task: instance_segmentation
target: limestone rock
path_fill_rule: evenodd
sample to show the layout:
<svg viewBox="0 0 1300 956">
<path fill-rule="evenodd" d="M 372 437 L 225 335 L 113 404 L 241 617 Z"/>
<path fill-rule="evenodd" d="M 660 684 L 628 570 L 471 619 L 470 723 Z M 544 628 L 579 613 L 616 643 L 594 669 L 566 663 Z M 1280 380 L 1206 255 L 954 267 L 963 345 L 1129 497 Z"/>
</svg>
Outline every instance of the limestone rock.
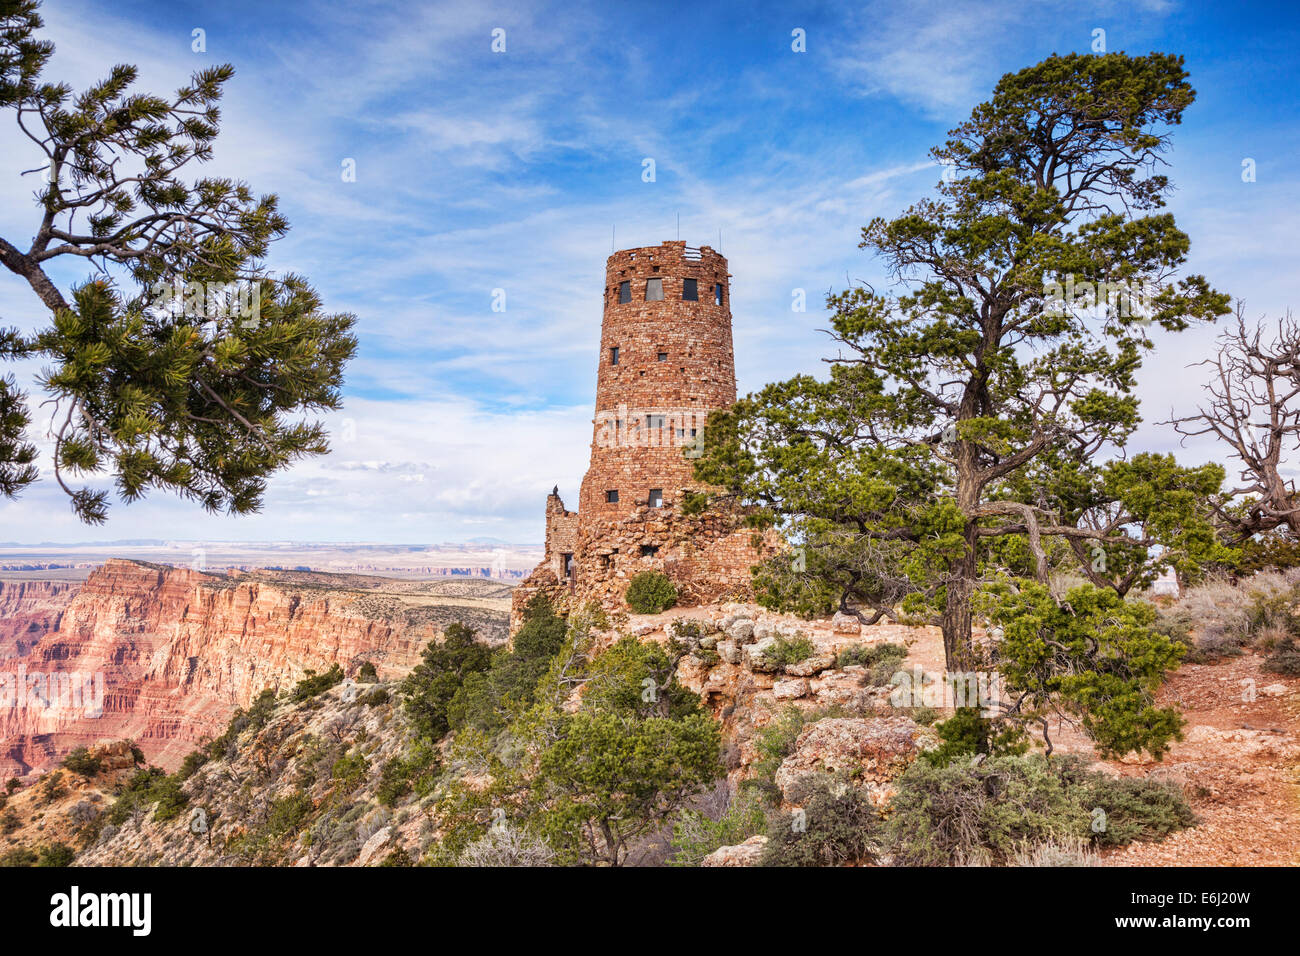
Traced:
<svg viewBox="0 0 1300 956">
<path fill-rule="evenodd" d="M 715 649 L 722 660 L 730 664 L 741 664 L 742 654 L 741 649 L 736 642 L 729 640 L 726 640 L 717 642 Z"/>
<path fill-rule="evenodd" d="M 738 618 L 732 622 L 726 630 L 728 637 L 739 644 L 744 644 L 748 642 L 753 638 L 754 632 L 754 622 L 748 618 Z"/>
<path fill-rule="evenodd" d="M 759 865 L 769 838 L 763 835 L 756 835 L 737 845 L 720 847 L 702 859 L 699 866 L 708 867 L 743 867 Z"/>
<path fill-rule="evenodd" d="M 776 645 L 776 639 L 771 636 L 754 644 L 749 645 L 743 650 L 747 656 L 748 666 L 755 671 L 764 672 L 770 672 L 776 670 L 776 665 L 769 663 L 766 657 L 767 652 Z"/>
<path fill-rule="evenodd" d="M 789 665 L 784 668 L 786 674 L 798 677 L 811 677 L 833 667 L 835 662 L 834 656 L 829 654 L 813 655 L 802 661 Z"/>
<path fill-rule="evenodd" d="M 382 828 L 370 837 L 362 847 L 357 859 L 357 865 L 366 866 L 379 862 L 380 854 L 392 834 L 392 825 Z"/>
<path fill-rule="evenodd" d="M 857 617 L 838 611 L 832 618 L 831 623 L 833 633 L 837 635 L 852 636 L 859 636 L 863 626 Z"/>
<path fill-rule="evenodd" d="M 845 776 L 857 786 L 865 787 L 873 803 L 883 805 L 893 793 L 892 784 L 921 751 L 937 745 L 933 732 L 917 724 L 906 716 L 867 718 L 827 718 L 805 727 L 796 740 L 793 750 L 777 770 L 774 780 L 788 801 L 796 784 L 810 774 L 826 773 Z"/>
<path fill-rule="evenodd" d="M 774 683 L 772 690 L 774 698 L 778 700 L 789 700 L 802 698 L 807 696 L 809 692 L 809 684 L 807 680 L 802 678 L 797 678 L 790 680 L 778 681 Z"/>
</svg>

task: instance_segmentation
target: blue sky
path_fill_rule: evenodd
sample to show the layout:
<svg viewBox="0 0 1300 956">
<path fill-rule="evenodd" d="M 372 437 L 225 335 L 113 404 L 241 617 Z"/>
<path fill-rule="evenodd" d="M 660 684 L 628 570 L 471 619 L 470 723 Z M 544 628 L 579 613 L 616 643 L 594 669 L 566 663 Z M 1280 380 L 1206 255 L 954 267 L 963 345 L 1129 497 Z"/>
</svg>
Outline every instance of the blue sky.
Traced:
<svg viewBox="0 0 1300 956">
<path fill-rule="evenodd" d="M 0 508 L 0 540 L 77 541 L 129 538 L 437 542 L 489 537 L 524 543 L 541 541 L 543 495 L 556 483 L 572 506 L 586 462 L 596 369 L 603 265 L 614 229 L 619 248 L 676 238 L 717 246 L 730 260 L 738 380 L 742 393 L 799 372 L 819 372 L 827 349 L 822 296 L 852 279 L 887 285 L 879 264 L 857 247 L 860 229 L 872 216 L 895 214 L 933 188 L 939 173 L 926 152 L 986 97 L 999 76 L 1058 52 L 1088 52 L 1099 28 L 1109 51 L 1184 53 L 1199 97 L 1174 135 L 1172 209 L 1192 238 L 1191 268 L 1246 302 L 1249 315 L 1276 315 L 1296 303 L 1298 109 L 1296 10 L 1287 4 L 979 2 L 762 4 L 188 3 L 119 0 L 111 5 L 46 0 L 46 34 L 58 47 L 47 76 L 85 87 L 118 61 L 141 66 L 141 89 L 168 93 L 195 68 L 233 62 L 213 171 L 278 194 L 294 230 L 271 251 L 271 268 L 307 274 L 332 310 L 356 312 L 361 349 L 347 376 L 344 411 L 330 417 L 335 450 L 274 478 L 261 516 L 212 517 L 166 495 L 114 510 L 106 528 L 81 527 L 48 482 Z M 1215 330 L 1159 337 L 1140 381 L 1146 420 L 1134 447 L 1174 450 L 1177 436 L 1153 423 L 1196 402 L 1201 373 L 1185 367 L 1210 352 Z M 7 115 L 0 119 L 0 233 L 21 245 L 36 221 L 31 184 L 17 173 L 37 164 Z M 32 327 L 41 317 L 25 282 L 0 274 L 0 322 Z M 1179 452 L 1190 461 L 1216 457 L 1217 449 L 1200 445 Z M 61 264 L 54 275 L 65 288 L 86 275 Z M 791 312 L 792 290 L 807 290 L 808 312 Z M 491 311 L 493 289 L 506 290 L 506 312 Z M 1244 158 L 1256 160 L 1257 181 L 1242 182 Z M 794 29 L 806 31 L 806 53 L 791 50 Z M 505 30 L 505 53 L 490 50 L 496 28 Z M 192 51 L 194 29 L 205 30 L 206 52 Z M 641 179 L 644 159 L 655 160 L 655 182 Z M 343 182 L 342 164 L 355 160 L 356 182 Z"/>
</svg>

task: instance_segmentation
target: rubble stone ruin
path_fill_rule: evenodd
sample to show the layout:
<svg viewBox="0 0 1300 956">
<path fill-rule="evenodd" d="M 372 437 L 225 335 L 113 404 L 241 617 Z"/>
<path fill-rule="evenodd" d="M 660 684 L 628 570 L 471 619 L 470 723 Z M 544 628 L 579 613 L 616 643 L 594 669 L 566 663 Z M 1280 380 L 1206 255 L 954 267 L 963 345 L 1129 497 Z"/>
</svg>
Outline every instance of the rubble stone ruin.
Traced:
<svg viewBox="0 0 1300 956">
<path fill-rule="evenodd" d="M 687 492 L 708 490 L 693 478 L 693 462 L 708 414 L 735 402 L 736 392 L 727 259 L 709 247 L 693 248 L 678 240 L 616 252 L 607 259 L 590 464 L 580 488 L 577 512 L 568 510 L 555 488 L 546 500 L 545 559 L 513 593 L 512 628 L 518 626 L 526 603 L 538 592 L 546 593 L 561 611 L 594 600 L 610 608 L 622 606 L 628 583 L 639 572 L 654 568 L 673 578 L 682 604 L 701 603 L 748 591 L 750 567 L 768 554 L 774 543 L 742 527 L 738 511 L 712 509 L 698 515 L 684 515 L 680 507 Z"/>
</svg>

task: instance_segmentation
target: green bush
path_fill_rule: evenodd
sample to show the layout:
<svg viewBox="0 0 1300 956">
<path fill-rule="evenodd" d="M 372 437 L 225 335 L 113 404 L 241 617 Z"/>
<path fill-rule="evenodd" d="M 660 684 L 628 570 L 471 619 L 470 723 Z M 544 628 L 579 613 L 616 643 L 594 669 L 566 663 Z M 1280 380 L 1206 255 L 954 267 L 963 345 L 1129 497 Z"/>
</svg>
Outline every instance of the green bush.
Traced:
<svg viewBox="0 0 1300 956">
<path fill-rule="evenodd" d="M 422 796 L 430 792 L 441 768 L 439 752 L 432 744 L 418 740 L 406 756 L 389 758 L 381 767 L 379 783 L 376 792 L 376 799 L 382 806 L 393 807 L 405 796 L 413 790 Z"/>
<path fill-rule="evenodd" d="M 833 780 L 807 778 L 799 783 L 791 797 L 799 809 L 789 814 L 773 814 L 768 842 L 762 860 L 763 866 L 839 866 L 873 861 L 877 854 L 882 832 L 881 818 L 864 791 Z"/>
<path fill-rule="evenodd" d="M 765 833 L 767 829 L 767 815 L 761 800 L 752 792 L 741 792 L 716 821 L 700 811 L 685 811 L 674 824 L 672 840 L 673 854 L 669 862 L 673 866 L 697 866 L 703 858 L 723 846 L 736 845 L 753 836 Z"/>
<path fill-rule="evenodd" d="M 1112 778 L 1096 775 L 1081 800 L 1095 820 L 1092 827 L 1094 841 L 1100 845 L 1114 846 L 1159 840 L 1171 833 L 1195 825 L 1196 819 L 1178 787 L 1170 782 L 1140 778 Z M 1097 812 L 1098 808 L 1105 812 L 1104 827 Z"/>
<path fill-rule="evenodd" d="M 338 782 L 344 793 L 352 791 L 363 781 L 370 765 L 364 755 L 359 752 L 355 752 L 341 757 L 334 761 L 331 770 L 331 778 Z"/>
<path fill-rule="evenodd" d="M 358 671 L 357 682 L 374 683 L 378 682 L 378 677 L 377 670 L 374 663 L 369 660 L 363 661 Z"/>
<path fill-rule="evenodd" d="M 315 808 L 312 800 L 308 794 L 300 790 L 292 794 L 272 802 L 268 810 L 267 818 L 263 827 L 264 833 L 273 838 L 282 838 L 296 833 L 301 829 Z"/>
<path fill-rule="evenodd" d="M 314 670 L 308 669 L 304 671 L 305 676 L 297 684 L 291 694 L 291 701 L 296 702 L 301 702 L 315 697 L 343 681 L 344 675 L 341 667 L 336 661 L 327 672 L 318 675 Z"/>
<path fill-rule="evenodd" d="M 780 667 L 796 664 L 814 655 L 815 648 L 811 641 L 805 636 L 800 633 L 789 639 L 784 634 L 778 634 L 774 639 L 774 643 L 763 652 L 763 658 L 769 665 Z"/>
<path fill-rule="evenodd" d="M 67 867 L 72 865 L 76 855 L 73 849 L 62 843 L 54 843 L 41 848 L 39 861 L 35 864 L 39 867 Z"/>
<path fill-rule="evenodd" d="M 884 687 L 890 684 L 894 675 L 899 669 L 909 652 L 904 645 L 889 643 L 884 643 L 871 646 L 863 645 L 856 645 L 841 652 L 837 660 L 837 666 L 842 668 L 848 665 L 863 665 L 867 670 L 868 683 L 872 686 Z"/>
<path fill-rule="evenodd" d="M 30 867 L 36 865 L 39 856 L 35 851 L 25 847 L 20 846 L 9 850 L 0 856 L 0 867 Z"/>
<path fill-rule="evenodd" d="M 90 755 L 88 749 L 82 746 L 71 751 L 63 761 L 63 766 L 69 770 L 88 778 L 96 776 L 102 768 L 101 760 L 96 756 Z"/>
<path fill-rule="evenodd" d="M 1273 651 L 1265 659 L 1262 666 L 1269 671 L 1289 676 L 1300 676 L 1300 649 L 1292 636 L 1288 635 L 1279 641 Z"/>
<path fill-rule="evenodd" d="M 996 756 L 1024 754 L 1028 748 L 1025 732 L 1021 727 L 985 718 L 977 708 L 962 707 L 955 710 L 953 716 L 936 724 L 935 729 L 942 742 L 939 747 L 922 753 L 923 759 L 938 767 L 946 766 L 956 759 L 980 754 Z"/>
<path fill-rule="evenodd" d="M 674 606 L 677 601 L 677 589 L 669 577 L 660 571 L 648 570 L 635 575 L 629 585 L 626 596 L 626 602 L 631 610 L 640 614 L 656 614 Z"/>
<path fill-rule="evenodd" d="M 1082 840 L 1097 845 L 1119 845 L 1138 840 L 1154 840 L 1195 823 L 1194 816 L 1177 789 L 1165 783 L 1141 779 L 1114 779 L 1084 768 L 1082 761 L 1069 755 L 1049 762 L 1040 755 L 991 757 L 983 760 L 955 760 L 942 768 L 924 760 L 914 762 L 898 781 L 886 828 L 887 841 L 896 865 L 932 866 L 1005 864 L 1041 845 L 1067 845 Z"/>
</svg>

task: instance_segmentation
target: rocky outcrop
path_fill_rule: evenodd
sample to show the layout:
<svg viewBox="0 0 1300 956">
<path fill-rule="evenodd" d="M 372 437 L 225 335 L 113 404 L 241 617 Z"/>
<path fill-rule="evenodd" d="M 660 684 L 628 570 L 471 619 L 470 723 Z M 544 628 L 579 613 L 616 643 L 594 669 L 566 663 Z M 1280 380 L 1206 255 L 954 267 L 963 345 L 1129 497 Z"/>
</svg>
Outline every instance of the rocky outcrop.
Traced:
<svg viewBox="0 0 1300 956">
<path fill-rule="evenodd" d="M 44 635 L 57 629 L 67 606 L 77 592 L 79 583 L 70 581 L 0 580 L 0 647 L 4 652 L 19 655 L 25 653 Z"/>
<path fill-rule="evenodd" d="M 756 835 L 737 845 L 721 847 L 704 857 L 699 865 L 703 867 L 738 867 L 759 866 L 770 838 L 764 835 Z"/>
<path fill-rule="evenodd" d="M 203 738 L 220 734 L 234 708 L 247 706 L 264 688 L 289 688 L 309 670 L 324 671 L 337 661 L 349 675 L 371 660 L 382 678 L 400 675 L 417 661 L 421 648 L 440 631 L 440 619 L 380 600 L 362 588 L 330 588 L 315 582 L 298 588 L 251 574 L 228 578 L 192 570 L 113 559 L 95 571 L 59 611 L 57 585 L 43 589 L 24 583 L 22 594 L 5 587 L 19 611 L 7 630 L 27 629 L 0 642 L 0 774 L 20 774 L 50 766 L 75 746 L 122 738 L 135 739 L 149 761 L 170 770 Z"/>
<path fill-rule="evenodd" d="M 873 804 L 883 807 L 893 795 L 893 783 L 922 751 L 938 745 L 934 733 L 903 715 L 865 718 L 826 718 L 809 725 L 799 734 L 791 754 L 782 762 L 775 775 L 775 782 L 788 802 L 793 802 L 798 784 L 811 775 L 828 775 L 865 789 Z"/>
</svg>

